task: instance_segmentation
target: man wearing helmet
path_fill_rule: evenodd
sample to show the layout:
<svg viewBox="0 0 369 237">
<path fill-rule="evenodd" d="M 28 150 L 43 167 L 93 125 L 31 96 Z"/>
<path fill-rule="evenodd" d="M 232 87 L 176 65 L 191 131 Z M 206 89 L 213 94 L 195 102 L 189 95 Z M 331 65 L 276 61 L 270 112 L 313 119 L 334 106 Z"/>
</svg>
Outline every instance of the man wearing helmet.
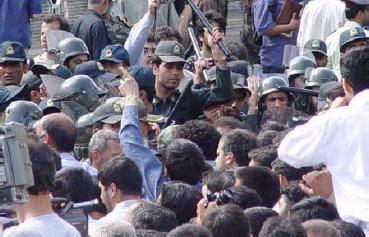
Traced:
<svg viewBox="0 0 369 237">
<path fill-rule="evenodd" d="M 60 53 L 59 57 L 60 63 L 64 65 L 69 68 L 73 73 L 77 65 L 88 61 L 90 56 L 89 51 L 86 45 L 83 40 L 76 38 L 68 38 L 61 41 L 58 46 L 59 53 Z"/>
</svg>

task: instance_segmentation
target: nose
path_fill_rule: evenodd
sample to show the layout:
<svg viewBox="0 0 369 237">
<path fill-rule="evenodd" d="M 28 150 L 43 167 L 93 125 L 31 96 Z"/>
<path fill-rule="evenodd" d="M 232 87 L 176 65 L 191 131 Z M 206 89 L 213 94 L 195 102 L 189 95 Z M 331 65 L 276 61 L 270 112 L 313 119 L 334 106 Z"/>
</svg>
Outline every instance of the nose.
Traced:
<svg viewBox="0 0 369 237">
<path fill-rule="evenodd" d="M 281 107 L 282 105 L 282 104 L 281 100 L 277 99 L 276 99 L 275 103 L 275 107 Z"/>
</svg>

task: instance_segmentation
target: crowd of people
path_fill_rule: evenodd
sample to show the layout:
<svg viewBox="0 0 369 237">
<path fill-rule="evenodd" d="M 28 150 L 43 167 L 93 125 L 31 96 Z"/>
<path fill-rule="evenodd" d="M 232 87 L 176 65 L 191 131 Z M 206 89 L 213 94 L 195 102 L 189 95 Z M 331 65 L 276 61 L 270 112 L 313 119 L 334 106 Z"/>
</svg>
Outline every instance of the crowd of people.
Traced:
<svg viewBox="0 0 369 237">
<path fill-rule="evenodd" d="M 49 14 L 42 19 L 40 44 L 43 52 L 32 58 L 27 55 L 31 47 L 29 18 L 42 11 L 41 0 L 0 0 L 0 114 L 3 125 L 14 122 L 24 125 L 28 135 L 27 142 L 35 184 L 27 188 L 28 202 L 0 210 L 4 237 L 37 236 L 72 237 L 76 236 L 221 237 L 369 237 L 369 144 L 367 138 L 369 128 L 365 125 L 369 118 L 369 48 L 368 44 L 369 0 L 327 0 L 323 1 L 267 0 L 239 1 L 245 15 L 240 41 L 225 43 L 227 24 L 227 0 L 194 0 L 195 4 L 209 23 L 212 29 L 183 1 L 88 0 L 88 10 L 73 23 L 61 15 Z M 77 225 L 75 220 L 66 218 L 65 207 L 82 207 L 85 220 L 84 225 Z"/>
</svg>

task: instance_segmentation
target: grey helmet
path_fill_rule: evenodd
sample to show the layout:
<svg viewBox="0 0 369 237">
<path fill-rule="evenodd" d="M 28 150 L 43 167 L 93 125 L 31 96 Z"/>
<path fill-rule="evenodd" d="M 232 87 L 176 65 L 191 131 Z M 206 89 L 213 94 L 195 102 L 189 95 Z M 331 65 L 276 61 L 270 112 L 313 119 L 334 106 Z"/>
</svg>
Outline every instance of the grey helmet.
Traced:
<svg viewBox="0 0 369 237">
<path fill-rule="evenodd" d="M 68 59 L 71 57 L 78 55 L 84 54 L 89 56 L 90 55 L 87 47 L 84 41 L 78 38 L 68 38 L 61 41 L 58 46 L 59 55 L 59 59 L 61 64 L 65 65 Z"/>
<path fill-rule="evenodd" d="M 338 79 L 336 75 L 333 70 L 326 68 L 321 67 L 319 68 L 313 69 L 310 74 L 306 87 L 306 88 L 319 87 L 323 84 L 329 82 L 334 81 L 338 81 Z"/>
<path fill-rule="evenodd" d="M 43 114 L 41 109 L 38 105 L 34 103 L 29 101 L 19 100 L 20 101 L 15 101 L 9 104 L 9 105 L 5 110 L 4 117 L 3 119 L 4 123 L 14 122 L 22 124 L 29 128 L 33 128 L 33 126 L 36 122 L 42 118 Z"/>
<path fill-rule="evenodd" d="M 315 68 L 317 67 L 316 62 L 312 59 L 306 56 L 298 56 L 294 58 L 289 62 L 289 67 L 287 71 L 287 75 L 289 79 L 290 79 L 291 76 L 298 75 L 305 74 L 307 69 L 311 68 Z"/>
</svg>

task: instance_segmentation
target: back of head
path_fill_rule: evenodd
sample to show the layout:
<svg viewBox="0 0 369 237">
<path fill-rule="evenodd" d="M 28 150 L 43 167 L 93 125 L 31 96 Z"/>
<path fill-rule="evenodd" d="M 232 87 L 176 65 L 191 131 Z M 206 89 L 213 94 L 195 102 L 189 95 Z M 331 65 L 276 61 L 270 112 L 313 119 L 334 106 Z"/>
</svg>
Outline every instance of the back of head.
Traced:
<svg viewBox="0 0 369 237">
<path fill-rule="evenodd" d="M 248 156 L 249 151 L 257 146 L 257 141 L 255 137 L 250 133 L 244 130 L 237 129 L 229 132 L 224 135 L 223 136 L 221 140 L 223 141 L 223 145 L 222 149 L 225 155 L 229 152 L 232 152 L 235 158 L 235 162 L 237 166 L 246 166 L 249 164 L 250 160 Z"/>
<path fill-rule="evenodd" d="M 127 158 L 122 155 L 114 157 L 103 165 L 101 169 L 98 174 L 98 179 L 101 184 L 106 188 L 110 186 L 113 182 L 117 187 L 118 189 L 126 195 L 135 195 L 139 196 L 142 191 L 142 177 L 138 167 L 131 159 Z"/>
<path fill-rule="evenodd" d="M 226 236 L 239 237 L 249 237 L 249 226 L 248 221 L 241 208 L 233 204 L 228 204 L 226 205 L 211 209 L 206 212 L 202 225 L 208 229 L 212 233 L 213 237 L 222 237 Z"/>
<path fill-rule="evenodd" d="M 310 197 L 312 198 L 307 198 L 293 205 L 290 210 L 290 216 L 297 218 L 302 222 L 313 219 L 321 219 L 329 221 L 332 221 L 336 219 L 339 219 L 339 215 L 335 206 L 331 203 L 325 199 L 320 197 Z"/>
<path fill-rule="evenodd" d="M 271 163 L 271 164 L 273 171 L 280 175 L 284 176 L 287 180 L 288 181 L 297 180 L 301 180 L 303 175 L 307 173 L 312 171 L 314 169 L 311 167 L 305 167 L 298 169 L 291 166 L 281 160 L 277 159 L 276 160 Z"/>
<path fill-rule="evenodd" d="M 70 28 L 68 20 L 64 17 L 60 15 L 52 14 L 48 15 L 46 15 L 45 18 L 42 19 L 42 22 L 49 23 L 58 22 L 59 24 L 59 29 L 64 31 L 69 32 L 70 30 Z"/>
<path fill-rule="evenodd" d="M 85 202 L 94 199 L 95 186 L 92 178 L 88 172 L 83 169 L 79 168 L 72 168 L 68 169 L 64 169 L 57 172 L 56 177 L 55 187 L 53 191 L 52 190 L 53 197 L 60 197 L 67 198 L 75 203 Z"/>
<path fill-rule="evenodd" d="M 259 147 L 261 148 L 252 149 L 249 153 L 249 157 L 251 160 L 251 161 L 250 165 L 255 166 L 262 166 L 270 168 L 272 168 L 271 166 L 272 162 L 278 158 L 277 148 L 273 145 L 268 145 L 270 146 Z"/>
<path fill-rule="evenodd" d="M 362 229 L 358 226 L 352 223 L 341 220 L 335 220 L 331 222 L 334 227 L 340 231 L 341 237 L 354 237 L 352 236 L 359 237 L 365 237 L 365 234 Z"/>
<path fill-rule="evenodd" d="M 259 206 L 261 205 L 261 199 L 257 192 L 253 189 L 243 186 L 234 186 L 227 189 L 232 193 L 232 197 L 229 203 L 235 204 L 239 206 L 242 210 L 244 210 L 248 208 Z"/>
<path fill-rule="evenodd" d="M 134 227 L 128 223 L 121 221 L 116 221 L 114 222 L 104 222 L 102 223 L 90 233 L 89 232 L 89 236 L 94 237 L 105 237 L 109 236 L 120 237 L 136 237 L 136 235 Z"/>
<path fill-rule="evenodd" d="M 204 227 L 202 226 L 191 224 L 184 224 L 174 229 L 168 233 L 167 237 L 212 237 L 212 235 L 210 231 Z"/>
<path fill-rule="evenodd" d="M 28 146 L 30 160 L 32 163 L 32 168 L 34 180 L 34 186 L 27 188 L 27 192 L 32 195 L 37 195 L 41 193 L 48 193 L 54 188 L 55 184 L 55 171 L 56 173 L 55 164 L 55 160 L 57 156 L 57 153 L 46 145 L 41 143 L 29 143 Z"/>
<path fill-rule="evenodd" d="M 236 185 L 242 186 L 246 186 L 250 188 L 255 189 L 260 196 L 262 200 L 262 206 L 268 207 L 272 208 L 279 199 L 280 195 L 280 185 L 278 177 L 273 171 L 268 168 L 264 167 L 243 167 L 236 170 Z"/>
<path fill-rule="evenodd" d="M 343 78 L 348 81 L 354 92 L 356 94 L 364 90 L 369 88 L 369 46 L 363 46 L 365 47 L 360 47 L 353 49 L 347 53 L 342 56 L 340 64 L 340 68 L 342 77 Z"/>
<path fill-rule="evenodd" d="M 235 176 L 233 171 L 226 170 L 221 172 L 217 171 L 213 171 L 209 172 L 205 175 L 203 177 L 202 181 L 204 185 L 206 185 L 208 190 L 212 192 L 219 192 L 235 185 Z"/>
<path fill-rule="evenodd" d="M 360 11 L 363 12 L 365 12 L 367 8 L 367 5 L 356 4 L 354 1 L 345 1 L 346 8 L 345 9 L 345 14 L 347 19 L 350 20 L 354 20 L 352 19 L 356 18 Z"/>
<path fill-rule="evenodd" d="M 130 211 L 129 216 L 129 222 L 133 225 L 135 229 L 148 229 L 163 232 L 169 232 L 177 226 L 176 216 L 174 212 L 167 208 L 161 206 L 157 204 L 153 203 L 144 202 L 137 205 Z"/>
<path fill-rule="evenodd" d="M 156 29 L 155 35 L 155 39 L 156 43 L 159 43 L 161 41 L 170 41 L 175 40 L 179 42 L 180 43 L 182 43 L 182 38 L 178 30 L 174 28 L 167 26 L 163 26 Z"/>
<path fill-rule="evenodd" d="M 265 221 L 260 232 L 258 236 L 261 237 L 306 237 L 307 235 L 300 222 L 294 219 L 275 216 L 276 217 L 271 217 Z"/>
<path fill-rule="evenodd" d="M 202 174 L 205 169 L 205 165 L 204 156 L 200 148 L 194 143 L 189 140 L 185 139 L 175 139 L 171 144 L 167 146 L 164 159 L 164 164 L 167 172 L 167 176 L 172 180 L 180 181 L 188 183 L 193 185 L 197 184 L 200 180 Z"/>
<path fill-rule="evenodd" d="M 247 217 L 249 221 L 250 231 L 251 234 L 256 237 L 259 233 L 263 225 L 263 224 L 269 217 L 278 216 L 277 212 L 270 208 L 262 207 L 253 207 L 246 209 L 244 212 L 245 216 Z"/>
<path fill-rule="evenodd" d="M 168 232 L 162 232 L 154 230 L 144 229 L 136 229 L 136 237 L 166 237 L 167 233 Z"/>
<path fill-rule="evenodd" d="M 190 221 L 190 219 L 196 216 L 197 203 L 201 200 L 202 196 L 201 192 L 197 189 L 191 185 L 180 182 L 174 182 L 168 182 L 164 184 L 161 188 L 161 194 L 159 200 L 161 206 L 168 208 L 175 212 L 177 219 L 178 224 L 182 224 Z"/>
<path fill-rule="evenodd" d="M 220 135 L 213 125 L 207 122 L 198 120 L 192 120 L 187 122 L 182 126 L 180 128 L 176 134 L 177 138 L 182 138 L 190 140 L 198 145 L 202 150 L 204 155 L 207 160 L 213 160 L 217 157 L 216 152 L 219 141 L 221 136 Z"/>
<path fill-rule="evenodd" d="M 302 225 L 308 235 L 312 235 L 315 237 L 341 237 L 339 230 L 334 227 L 330 222 L 323 220 L 316 219 L 312 219 L 312 220 L 305 221 Z"/>
<path fill-rule="evenodd" d="M 237 118 L 230 117 L 224 116 L 226 117 L 221 117 L 214 122 L 213 125 L 221 134 L 222 135 L 234 129 L 248 129 L 247 125 L 244 123 L 236 119 Z"/>
</svg>

